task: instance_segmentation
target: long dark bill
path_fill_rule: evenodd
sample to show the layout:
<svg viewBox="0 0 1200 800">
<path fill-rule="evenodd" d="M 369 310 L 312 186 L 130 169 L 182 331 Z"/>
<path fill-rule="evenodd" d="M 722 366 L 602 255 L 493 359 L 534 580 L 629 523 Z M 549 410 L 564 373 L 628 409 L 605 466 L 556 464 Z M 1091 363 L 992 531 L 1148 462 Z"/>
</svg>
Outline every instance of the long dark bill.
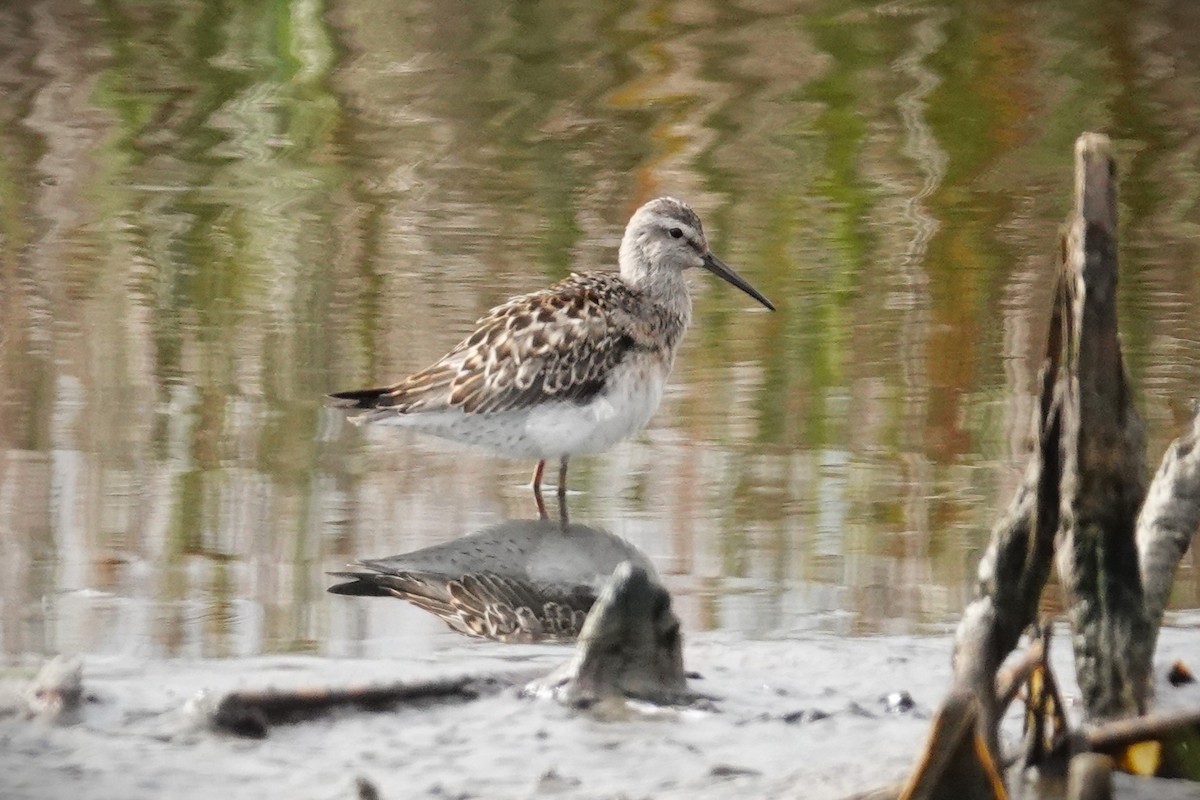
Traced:
<svg viewBox="0 0 1200 800">
<path fill-rule="evenodd" d="M 710 252 L 704 255 L 703 260 L 704 268 L 746 293 L 771 311 L 775 310 L 774 305 L 768 300 L 749 283 L 730 267 Z"/>
</svg>

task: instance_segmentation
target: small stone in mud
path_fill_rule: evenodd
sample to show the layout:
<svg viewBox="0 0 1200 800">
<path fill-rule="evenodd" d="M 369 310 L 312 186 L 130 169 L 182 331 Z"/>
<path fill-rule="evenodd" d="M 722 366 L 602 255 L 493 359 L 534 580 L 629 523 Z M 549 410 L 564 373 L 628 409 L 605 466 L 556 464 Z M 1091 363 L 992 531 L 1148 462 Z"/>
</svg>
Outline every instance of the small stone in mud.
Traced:
<svg viewBox="0 0 1200 800">
<path fill-rule="evenodd" d="M 356 795 L 359 800 L 380 800 L 380 796 L 377 787 L 368 779 L 359 775 L 356 779 Z"/>
<path fill-rule="evenodd" d="M 21 692 L 10 708 L 5 704 L 5 713 L 17 712 L 27 719 L 54 724 L 71 724 L 78 721 L 83 702 L 95 700 L 84 693 L 82 679 L 82 662 L 76 657 L 55 656 L 43 664 L 37 675 Z"/>
<path fill-rule="evenodd" d="M 1167 680 L 1171 685 L 1176 687 L 1197 682 L 1196 678 L 1183 661 L 1177 660 L 1171 667 L 1167 676 Z"/>
<path fill-rule="evenodd" d="M 909 693 L 905 690 L 900 690 L 887 694 L 880 699 L 887 713 L 894 714 L 905 713 L 912 710 L 915 706 L 915 702 Z"/>
<path fill-rule="evenodd" d="M 785 723 L 792 724 L 808 723 L 823 720 L 830 716 L 828 713 L 818 709 L 800 709 L 783 715 L 782 719 Z"/>
</svg>

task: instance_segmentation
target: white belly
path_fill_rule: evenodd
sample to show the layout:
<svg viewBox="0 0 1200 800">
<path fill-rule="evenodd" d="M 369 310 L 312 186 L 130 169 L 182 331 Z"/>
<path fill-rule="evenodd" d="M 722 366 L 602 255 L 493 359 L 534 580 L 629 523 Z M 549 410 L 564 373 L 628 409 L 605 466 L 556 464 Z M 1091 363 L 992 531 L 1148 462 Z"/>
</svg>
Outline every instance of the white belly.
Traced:
<svg viewBox="0 0 1200 800">
<path fill-rule="evenodd" d="M 525 424 L 525 434 L 538 451 L 538 458 L 550 458 L 565 455 L 599 453 L 634 435 L 645 426 L 660 404 L 666 379 L 666 371 L 649 367 L 632 367 L 620 372 L 611 379 L 605 391 L 586 404 L 560 403 L 531 410 Z"/>
<path fill-rule="evenodd" d="M 507 457 L 549 459 L 567 455 L 599 453 L 634 435 L 643 428 L 660 404 L 667 374 L 660 364 L 633 363 L 620 369 L 609 381 L 604 391 L 585 404 L 558 402 L 520 410 L 489 414 L 470 414 L 459 411 L 428 412 L 375 418 L 375 423 L 406 427 L 443 438 L 487 449 Z"/>
</svg>

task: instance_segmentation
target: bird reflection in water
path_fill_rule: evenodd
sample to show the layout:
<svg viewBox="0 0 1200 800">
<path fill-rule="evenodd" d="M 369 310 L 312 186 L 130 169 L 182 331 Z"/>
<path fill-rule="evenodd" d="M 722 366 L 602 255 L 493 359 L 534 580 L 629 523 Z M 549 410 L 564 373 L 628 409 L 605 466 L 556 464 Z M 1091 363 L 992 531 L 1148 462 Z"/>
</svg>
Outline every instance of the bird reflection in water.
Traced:
<svg viewBox="0 0 1200 800">
<path fill-rule="evenodd" d="M 507 520 L 463 537 L 401 555 L 355 562 L 349 571 L 330 573 L 348 581 L 329 587 L 329 592 L 340 595 L 398 597 L 438 616 L 454 630 L 468 636 L 504 642 L 572 642 L 577 639 L 585 619 L 607 580 L 620 563 L 628 562 L 653 576 L 657 573 L 647 556 L 621 537 L 600 528 L 565 521 L 566 509 L 559 509 L 564 521 L 536 520 Z"/>
</svg>

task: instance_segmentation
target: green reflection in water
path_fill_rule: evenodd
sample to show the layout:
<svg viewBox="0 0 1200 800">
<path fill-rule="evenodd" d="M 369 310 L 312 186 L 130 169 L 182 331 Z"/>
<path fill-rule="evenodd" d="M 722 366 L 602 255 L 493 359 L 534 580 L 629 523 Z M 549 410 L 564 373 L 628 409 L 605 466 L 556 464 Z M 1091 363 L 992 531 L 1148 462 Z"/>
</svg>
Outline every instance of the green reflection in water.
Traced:
<svg viewBox="0 0 1200 800">
<path fill-rule="evenodd" d="M 701 209 L 715 249 L 780 305 L 779 314 L 752 313 L 743 297 L 707 280 L 662 413 L 635 443 L 573 466 L 574 513 L 641 539 L 694 608 L 689 628 L 724 625 L 752 633 L 808 624 L 861 632 L 944 624 L 954 616 L 995 510 L 1007 502 L 1045 315 L 1056 230 L 1069 201 L 1071 141 L 1085 127 L 1118 135 L 1123 169 L 1123 335 L 1159 452 L 1197 385 L 1197 298 L 1196 23 L 1180 11 L 1102 3 L 896 6 L 830 2 L 794 9 L 697 3 L 314 2 L 105 2 L 59 15 L 0 9 L 0 34 L 15 55 L 0 78 L 8 100 L 0 112 L 0 378 L 0 491 L 30 577 L 4 586 L 4 650 L 56 649 L 70 636 L 19 615 L 57 593 L 92 587 L 154 606 L 154 647 L 169 653 L 324 649 L 339 637 L 361 637 L 372 609 L 334 605 L 323 593 L 322 569 L 461 534 L 498 516 L 527 514 L 523 464 L 454 453 L 409 437 L 361 434 L 319 408 L 324 391 L 397 378 L 445 352 L 489 305 L 578 269 L 612 267 L 616 241 L 631 209 L 654 193 L 680 193 Z"/>
<path fill-rule="evenodd" d="M 334 141 L 340 110 L 328 86 L 334 53 L 319 3 L 182 4 L 157 8 L 108 2 L 103 20 L 114 54 L 93 98 L 99 108 L 111 108 L 120 122 L 97 161 L 113 166 L 92 192 L 99 199 L 124 186 L 106 219 L 137 218 L 132 247 L 152 264 L 141 288 L 154 316 L 156 369 L 161 402 L 171 402 L 172 386 L 188 385 L 195 397 L 172 410 L 187 416 L 186 426 L 156 425 L 159 453 L 174 462 L 179 444 L 186 454 L 174 481 L 168 538 L 170 558 L 182 564 L 192 557 L 215 558 L 212 584 L 204 588 L 180 579 L 165 599 L 178 603 L 201 589 L 214 600 L 212 625 L 230 619 L 229 600 L 241 589 L 228 576 L 224 560 L 247 544 L 226 541 L 230 513 L 253 513 L 228 507 L 243 491 L 265 514 L 253 551 L 291 550 L 289 560 L 298 570 L 306 567 L 308 498 L 315 464 L 315 429 L 318 387 L 328 370 L 326 337 L 330 284 L 322 278 L 331 259 L 336 218 L 326 199 L 343 178 Z M 229 469 L 249 455 L 254 468 L 272 476 L 266 496 L 254 498 L 247 487 L 229 492 L 227 484 L 255 473 Z M 267 641 L 283 643 L 300 631 L 295 619 L 268 614 Z M 271 520 L 270 509 L 286 503 L 290 494 L 302 499 L 296 513 Z M 306 605 L 309 581 L 299 581 L 288 609 Z M 258 424 L 249 441 L 237 431 Z M 168 441 L 174 430 L 186 437 L 180 442 Z"/>
</svg>

